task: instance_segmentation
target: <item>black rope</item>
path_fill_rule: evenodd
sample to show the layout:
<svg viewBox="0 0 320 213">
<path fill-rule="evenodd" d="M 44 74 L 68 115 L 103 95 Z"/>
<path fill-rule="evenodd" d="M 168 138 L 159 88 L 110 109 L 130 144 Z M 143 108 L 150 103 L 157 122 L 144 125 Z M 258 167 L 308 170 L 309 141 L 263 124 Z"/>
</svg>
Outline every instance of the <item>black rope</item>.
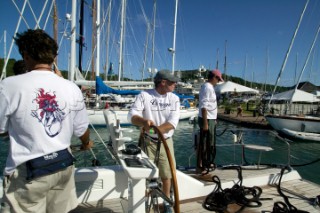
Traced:
<svg viewBox="0 0 320 213">
<path fill-rule="evenodd" d="M 208 195 L 202 205 L 206 210 L 220 212 L 218 213 L 223 213 L 227 208 L 229 204 L 237 204 L 241 208 L 234 213 L 239 213 L 246 207 L 259 207 L 263 204 L 260 201 L 260 196 L 262 193 L 262 189 L 256 186 L 252 187 L 248 187 L 242 186 L 242 181 L 243 179 L 242 174 L 242 170 L 240 166 L 231 166 L 229 167 L 224 167 L 224 169 L 236 169 L 238 173 L 238 177 L 239 181 L 231 188 L 222 189 L 220 180 L 218 176 L 212 176 L 212 180 L 216 185 L 215 189 Z"/>
<path fill-rule="evenodd" d="M 220 137 L 221 136 L 226 132 L 228 128 L 226 128 L 222 131 L 223 132 L 219 134 L 215 133 L 215 137 L 216 136 Z"/>
<path fill-rule="evenodd" d="M 285 170 L 289 170 L 289 168 L 287 167 L 283 167 L 281 170 L 278 186 L 277 184 L 277 190 L 278 192 L 283 198 L 285 202 L 286 203 L 279 201 L 274 203 L 274 205 L 272 213 L 309 213 L 309 212 L 301 210 L 299 210 L 294 206 L 290 203 L 288 197 L 282 192 L 281 187 L 281 181 Z"/>
<path fill-rule="evenodd" d="M 293 167 L 298 167 L 310 165 L 316 163 L 320 161 L 320 158 L 317 159 L 312 161 L 304 164 L 300 164 L 290 165 Z"/>
</svg>

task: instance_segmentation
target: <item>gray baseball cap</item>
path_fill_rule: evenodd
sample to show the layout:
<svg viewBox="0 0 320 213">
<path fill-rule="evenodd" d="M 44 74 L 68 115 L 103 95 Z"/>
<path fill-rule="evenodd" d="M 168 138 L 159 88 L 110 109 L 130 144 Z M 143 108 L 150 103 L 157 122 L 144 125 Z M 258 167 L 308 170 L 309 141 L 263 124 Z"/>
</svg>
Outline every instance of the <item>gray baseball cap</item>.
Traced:
<svg viewBox="0 0 320 213">
<path fill-rule="evenodd" d="M 157 72 L 154 78 L 154 80 L 168 80 L 172 82 L 176 82 L 176 83 L 180 81 L 180 79 L 172 74 L 172 73 L 169 72 L 164 70 L 160 70 L 162 71 Z"/>
</svg>

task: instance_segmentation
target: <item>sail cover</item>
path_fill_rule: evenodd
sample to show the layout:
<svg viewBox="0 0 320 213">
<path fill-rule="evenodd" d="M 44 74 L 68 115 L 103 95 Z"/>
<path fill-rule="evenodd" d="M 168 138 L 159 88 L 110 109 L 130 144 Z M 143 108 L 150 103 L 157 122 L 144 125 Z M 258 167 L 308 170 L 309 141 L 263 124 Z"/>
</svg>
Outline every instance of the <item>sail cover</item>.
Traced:
<svg viewBox="0 0 320 213">
<path fill-rule="evenodd" d="M 140 91 L 138 90 L 117 90 L 110 87 L 105 84 L 101 78 L 97 76 L 96 79 L 96 93 L 97 95 L 106 94 L 110 94 L 127 95 L 136 95 L 140 93 Z"/>
</svg>

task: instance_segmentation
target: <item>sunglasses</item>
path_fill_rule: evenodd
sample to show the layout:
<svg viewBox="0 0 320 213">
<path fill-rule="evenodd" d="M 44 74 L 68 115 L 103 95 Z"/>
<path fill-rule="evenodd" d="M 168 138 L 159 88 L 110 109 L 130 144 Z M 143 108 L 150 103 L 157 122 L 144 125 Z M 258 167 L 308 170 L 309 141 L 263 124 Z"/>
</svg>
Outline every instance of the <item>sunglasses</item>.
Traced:
<svg viewBox="0 0 320 213">
<path fill-rule="evenodd" d="M 219 77 L 217 76 L 214 77 L 218 80 L 219 83 L 221 81 Z"/>
</svg>

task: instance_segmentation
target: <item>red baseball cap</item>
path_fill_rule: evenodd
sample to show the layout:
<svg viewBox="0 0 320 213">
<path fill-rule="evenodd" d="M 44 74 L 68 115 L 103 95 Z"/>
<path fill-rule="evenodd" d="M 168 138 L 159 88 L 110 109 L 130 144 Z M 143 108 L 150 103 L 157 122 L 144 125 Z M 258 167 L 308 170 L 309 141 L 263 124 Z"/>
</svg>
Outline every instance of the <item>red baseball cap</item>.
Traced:
<svg viewBox="0 0 320 213">
<path fill-rule="evenodd" d="M 211 71 L 212 75 L 216 76 L 216 78 L 217 76 L 220 81 L 224 81 L 222 77 L 222 76 L 221 72 L 217 69 Z"/>
</svg>

